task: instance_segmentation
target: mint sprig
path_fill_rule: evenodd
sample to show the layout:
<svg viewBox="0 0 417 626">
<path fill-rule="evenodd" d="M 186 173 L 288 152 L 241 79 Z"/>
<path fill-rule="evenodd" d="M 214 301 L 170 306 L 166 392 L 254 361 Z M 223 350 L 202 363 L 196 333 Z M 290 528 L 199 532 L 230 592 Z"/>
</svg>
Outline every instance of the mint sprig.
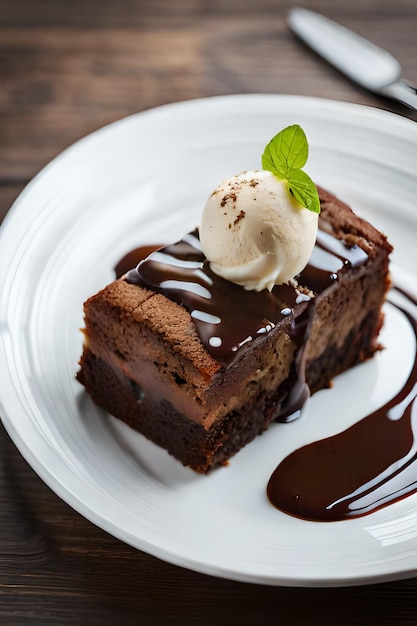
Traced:
<svg viewBox="0 0 417 626">
<path fill-rule="evenodd" d="M 320 213 L 320 204 L 317 189 L 313 181 L 302 169 L 306 163 L 308 158 L 308 144 L 306 136 L 302 128 L 298 125 L 291 125 L 279 132 L 267 145 L 262 156 L 262 166 L 264 170 L 271 171 L 276 177 L 287 181 L 289 190 L 299 203 L 304 207 L 316 213 Z"/>
</svg>

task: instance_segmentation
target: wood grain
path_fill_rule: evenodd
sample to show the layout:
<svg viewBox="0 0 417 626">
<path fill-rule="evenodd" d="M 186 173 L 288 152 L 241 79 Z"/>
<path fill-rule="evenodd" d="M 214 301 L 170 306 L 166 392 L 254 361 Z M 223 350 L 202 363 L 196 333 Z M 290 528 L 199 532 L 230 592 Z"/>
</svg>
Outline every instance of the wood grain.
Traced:
<svg viewBox="0 0 417 626">
<path fill-rule="evenodd" d="M 376 106 L 416 120 L 412 111 L 359 89 L 307 49 L 286 27 L 286 13 L 295 2 L 274 0 L 118 0 L 2 0 L 0 10 L 0 221 L 29 180 L 64 148 L 85 135 L 124 116 L 173 101 L 233 93 L 286 93 L 329 98 Z M 327 624 L 338 625 L 384 624 L 409 625 L 417 623 L 417 579 L 338 589 L 273 588 L 218 579 L 171 565 L 123 544 L 84 519 L 50 491 L 21 456 L 5 431 L 0 427 L 0 623 L 8 626 L 33 625 L 182 624 L 250 624 L 271 621 L 287 625 Z M 312 0 L 304 5 L 322 12 L 390 50 L 401 62 L 405 76 L 417 84 L 417 3 L 413 0 L 360 0 L 340 1 Z"/>
</svg>

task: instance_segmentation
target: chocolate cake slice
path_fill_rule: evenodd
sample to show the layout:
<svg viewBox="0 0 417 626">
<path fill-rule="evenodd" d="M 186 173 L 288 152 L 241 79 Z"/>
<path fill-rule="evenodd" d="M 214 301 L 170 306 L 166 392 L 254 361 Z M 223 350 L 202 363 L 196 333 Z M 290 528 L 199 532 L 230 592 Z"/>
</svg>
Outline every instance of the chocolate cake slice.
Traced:
<svg viewBox="0 0 417 626">
<path fill-rule="evenodd" d="M 86 301 L 85 312 L 84 348 L 77 377 L 97 404 L 166 450 L 184 464 L 203 474 L 221 465 L 264 430 L 274 420 L 287 421 L 296 417 L 308 395 L 328 386 L 337 374 L 371 357 L 379 349 L 378 336 L 383 320 L 382 308 L 389 285 L 388 260 L 391 247 L 384 235 L 354 213 L 347 205 L 325 190 L 319 189 L 321 210 L 316 244 L 309 263 L 292 285 L 276 285 L 272 291 L 249 291 L 213 274 L 201 250 L 197 231 L 186 235 L 181 242 L 158 250 L 129 272 Z"/>
</svg>

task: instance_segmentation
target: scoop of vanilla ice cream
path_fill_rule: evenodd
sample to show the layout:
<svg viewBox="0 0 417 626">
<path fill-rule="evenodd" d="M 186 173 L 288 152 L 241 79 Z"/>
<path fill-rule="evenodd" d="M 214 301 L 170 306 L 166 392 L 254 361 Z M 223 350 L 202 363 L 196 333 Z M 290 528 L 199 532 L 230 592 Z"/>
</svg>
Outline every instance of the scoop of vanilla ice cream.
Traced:
<svg viewBox="0 0 417 626">
<path fill-rule="evenodd" d="M 220 185 L 210 196 L 203 211 L 200 232 L 200 239 L 203 251 L 215 273 L 250 290 L 272 289 L 275 284 L 286 283 L 302 271 L 308 262 L 315 243 L 318 225 L 318 214 L 301 206 L 288 189 L 287 182 L 279 179 L 271 172 L 261 170 L 244 172 L 224 181 Z"/>
</svg>

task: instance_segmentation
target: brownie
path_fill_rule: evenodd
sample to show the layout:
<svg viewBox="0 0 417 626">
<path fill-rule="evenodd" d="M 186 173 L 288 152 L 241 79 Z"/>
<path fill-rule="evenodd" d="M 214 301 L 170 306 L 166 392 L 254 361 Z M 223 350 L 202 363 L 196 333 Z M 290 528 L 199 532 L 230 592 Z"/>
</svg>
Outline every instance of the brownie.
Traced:
<svg viewBox="0 0 417 626">
<path fill-rule="evenodd" d="M 319 188 L 321 211 L 316 245 L 308 265 L 297 278 L 297 283 L 275 287 L 272 292 L 249 292 L 213 274 L 198 245 L 198 232 L 190 233 L 180 242 L 156 251 L 132 270 L 87 300 L 85 304 L 84 348 L 77 377 L 96 404 L 165 449 L 185 465 L 203 474 L 225 463 L 244 446 L 265 430 L 273 420 L 287 421 L 297 417 L 308 395 L 329 386 L 336 375 L 369 358 L 379 349 L 378 336 L 383 320 L 382 308 L 389 285 L 388 263 L 391 246 L 384 235 L 354 213 L 348 206 L 326 190 Z"/>
</svg>

